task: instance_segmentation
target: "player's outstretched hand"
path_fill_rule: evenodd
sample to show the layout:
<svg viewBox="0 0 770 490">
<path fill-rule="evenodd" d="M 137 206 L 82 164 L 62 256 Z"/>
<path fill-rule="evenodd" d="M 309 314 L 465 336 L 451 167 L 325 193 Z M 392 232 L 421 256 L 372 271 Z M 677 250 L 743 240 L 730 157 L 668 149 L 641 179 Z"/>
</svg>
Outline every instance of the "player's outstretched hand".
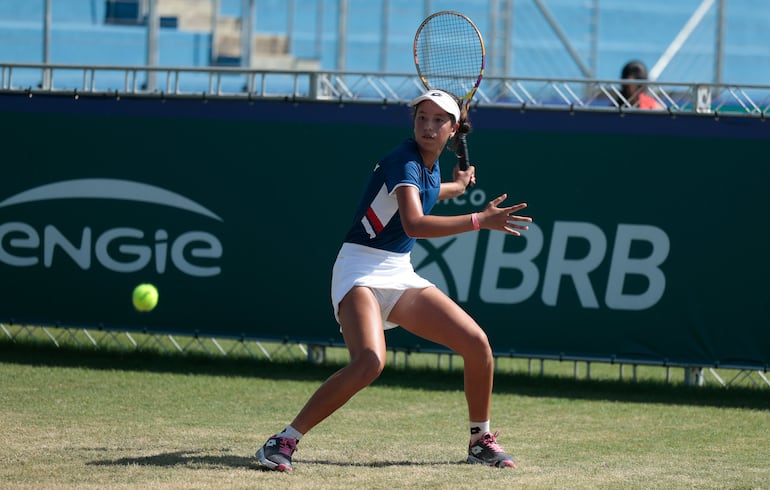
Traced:
<svg viewBox="0 0 770 490">
<path fill-rule="evenodd" d="M 527 230 L 529 226 L 520 223 L 532 223 L 532 217 L 516 215 L 517 212 L 527 207 L 527 203 L 520 203 L 507 207 L 498 207 L 507 197 L 507 193 L 502 195 L 490 201 L 485 210 L 478 214 L 480 226 L 482 228 L 501 231 L 517 236 L 521 235 L 518 230 Z"/>
</svg>

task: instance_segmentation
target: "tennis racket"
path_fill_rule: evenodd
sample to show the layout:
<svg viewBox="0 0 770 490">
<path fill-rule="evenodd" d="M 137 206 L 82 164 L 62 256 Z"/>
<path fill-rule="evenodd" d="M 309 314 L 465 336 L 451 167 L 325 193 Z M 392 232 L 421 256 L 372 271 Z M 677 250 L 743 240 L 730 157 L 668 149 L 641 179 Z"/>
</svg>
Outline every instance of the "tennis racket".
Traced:
<svg viewBox="0 0 770 490">
<path fill-rule="evenodd" d="M 419 26 L 414 39 L 414 61 L 418 76 L 427 90 L 438 89 L 448 92 L 460 99 L 461 119 L 466 117 L 472 100 L 482 80 L 484 74 L 486 53 L 482 36 L 475 24 L 466 15 L 453 11 L 441 11 L 428 16 Z M 460 134 L 456 150 L 459 168 L 463 170 L 468 168 L 469 155 L 465 134 Z"/>
</svg>

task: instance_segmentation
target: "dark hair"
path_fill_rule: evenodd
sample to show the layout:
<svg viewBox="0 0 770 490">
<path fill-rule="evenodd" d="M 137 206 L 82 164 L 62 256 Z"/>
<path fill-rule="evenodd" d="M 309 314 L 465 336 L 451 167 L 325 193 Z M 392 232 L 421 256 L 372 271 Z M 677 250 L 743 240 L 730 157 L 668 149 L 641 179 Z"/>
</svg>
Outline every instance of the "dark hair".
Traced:
<svg viewBox="0 0 770 490">
<path fill-rule="evenodd" d="M 472 126 L 470 122 L 469 117 L 467 113 L 463 114 L 462 103 L 456 96 L 452 95 L 452 96 L 457 103 L 461 110 L 460 113 L 461 114 L 459 122 L 459 126 L 455 136 L 448 145 L 448 148 L 453 151 L 457 151 L 459 146 L 460 136 L 469 134 L 472 130 Z"/>
<path fill-rule="evenodd" d="M 463 120 L 461 115 L 461 119 L 459 127 L 454 137 L 450 141 L 448 145 L 448 149 L 452 151 L 457 151 L 459 147 L 460 136 L 469 134 L 472 130 L 471 124 L 467 117 L 467 115 Z"/>
<path fill-rule="evenodd" d="M 646 66 L 642 62 L 637 60 L 629 61 L 622 69 L 621 76 L 622 79 L 636 79 L 643 80 L 648 78 Z"/>
</svg>

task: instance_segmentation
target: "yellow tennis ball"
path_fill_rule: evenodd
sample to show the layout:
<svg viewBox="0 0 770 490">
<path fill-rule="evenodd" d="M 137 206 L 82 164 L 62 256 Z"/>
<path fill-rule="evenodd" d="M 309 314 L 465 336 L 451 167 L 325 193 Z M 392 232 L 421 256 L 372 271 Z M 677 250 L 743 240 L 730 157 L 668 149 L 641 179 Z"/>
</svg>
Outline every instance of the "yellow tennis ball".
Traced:
<svg viewBox="0 0 770 490">
<path fill-rule="evenodd" d="M 135 309 L 141 312 L 148 312 L 154 309 L 158 302 L 159 293 L 157 289 L 154 285 L 145 283 L 137 286 L 133 291 L 132 299 Z"/>
</svg>

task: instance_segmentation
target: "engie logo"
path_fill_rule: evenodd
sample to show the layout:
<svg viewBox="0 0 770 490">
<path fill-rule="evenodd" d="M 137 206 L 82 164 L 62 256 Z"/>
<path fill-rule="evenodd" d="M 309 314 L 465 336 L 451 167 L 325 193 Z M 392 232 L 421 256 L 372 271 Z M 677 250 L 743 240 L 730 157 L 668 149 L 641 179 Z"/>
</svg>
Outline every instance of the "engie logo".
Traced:
<svg viewBox="0 0 770 490">
<path fill-rule="evenodd" d="M 598 226 L 592 223 L 556 221 L 553 225 L 545 268 L 542 274 L 534 261 L 547 247 L 542 229 L 533 223 L 521 237 L 509 237 L 501 232 L 490 232 L 484 249 L 479 249 L 479 233 L 468 233 L 445 238 L 420 240 L 411 254 L 415 270 L 462 303 L 468 301 L 473 273 L 474 263 L 481 268 L 478 295 L 483 302 L 493 304 L 517 304 L 530 299 L 541 285 L 540 295 L 542 302 L 549 306 L 557 306 L 561 281 L 570 281 L 574 287 L 583 308 L 600 308 L 596 288 L 589 275 L 601 265 L 608 253 L 608 238 Z M 644 310 L 652 307 L 663 297 L 667 279 L 660 267 L 669 255 L 670 243 L 667 233 L 651 225 L 617 224 L 603 299 L 607 308 L 615 310 Z M 567 247 L 569 239 L 579 239 L 588 242 L 588 252 L 582 258 L 568 258 Z M 628 275 L 643 276 L 647 282 L 647 289 L 634 295 L 623 290 Z M 514 287 L 501 287 L 499 280 L 505 270 L 516 269 L 523 279 Z M 646 257 L 632 257 L 631 246 L 634 241 L 647 242 L 651 251 Z M 506 251 L 505 239 L 525 241 L 524 248 L 517 252 Z"/>
<path fill-rule="evenodd" d="M 0 223 L 0 263 L 16 267 L 31 267 L 41 263 L 47 268 L 54 267 L 54 258 L 63 253 L 84 270 L 89 270 L 96 262 L 106 269 L 120 273 L 132 273 L 151 266 L 161 275 L 171 266 L 190 276 L 205 277 L 221 274 L 221 267 L 215 262 L 223 256 L 222 242 L 214 235 L 202 230 L 191 230 L 172 237 L 165 229 L 158 229 L 151 232 L 136 228 L 118 227 L 105 230 L 95 236 L 91 227 L 84 225 L 79 237 L 68 237 L 52 224 L 45 225 L 41 230 L 21 221 Z M 80 179 L 51 183 L 18 193 L 0 202 L 0 209 L 35 202 L 65 199 L 103 199 L 133 201 L 180 209 L 222 222 L 222 218 L 203 206 L 181 195 L 152 185 L 124 180 L 106 179 Z"/>
</svg>

